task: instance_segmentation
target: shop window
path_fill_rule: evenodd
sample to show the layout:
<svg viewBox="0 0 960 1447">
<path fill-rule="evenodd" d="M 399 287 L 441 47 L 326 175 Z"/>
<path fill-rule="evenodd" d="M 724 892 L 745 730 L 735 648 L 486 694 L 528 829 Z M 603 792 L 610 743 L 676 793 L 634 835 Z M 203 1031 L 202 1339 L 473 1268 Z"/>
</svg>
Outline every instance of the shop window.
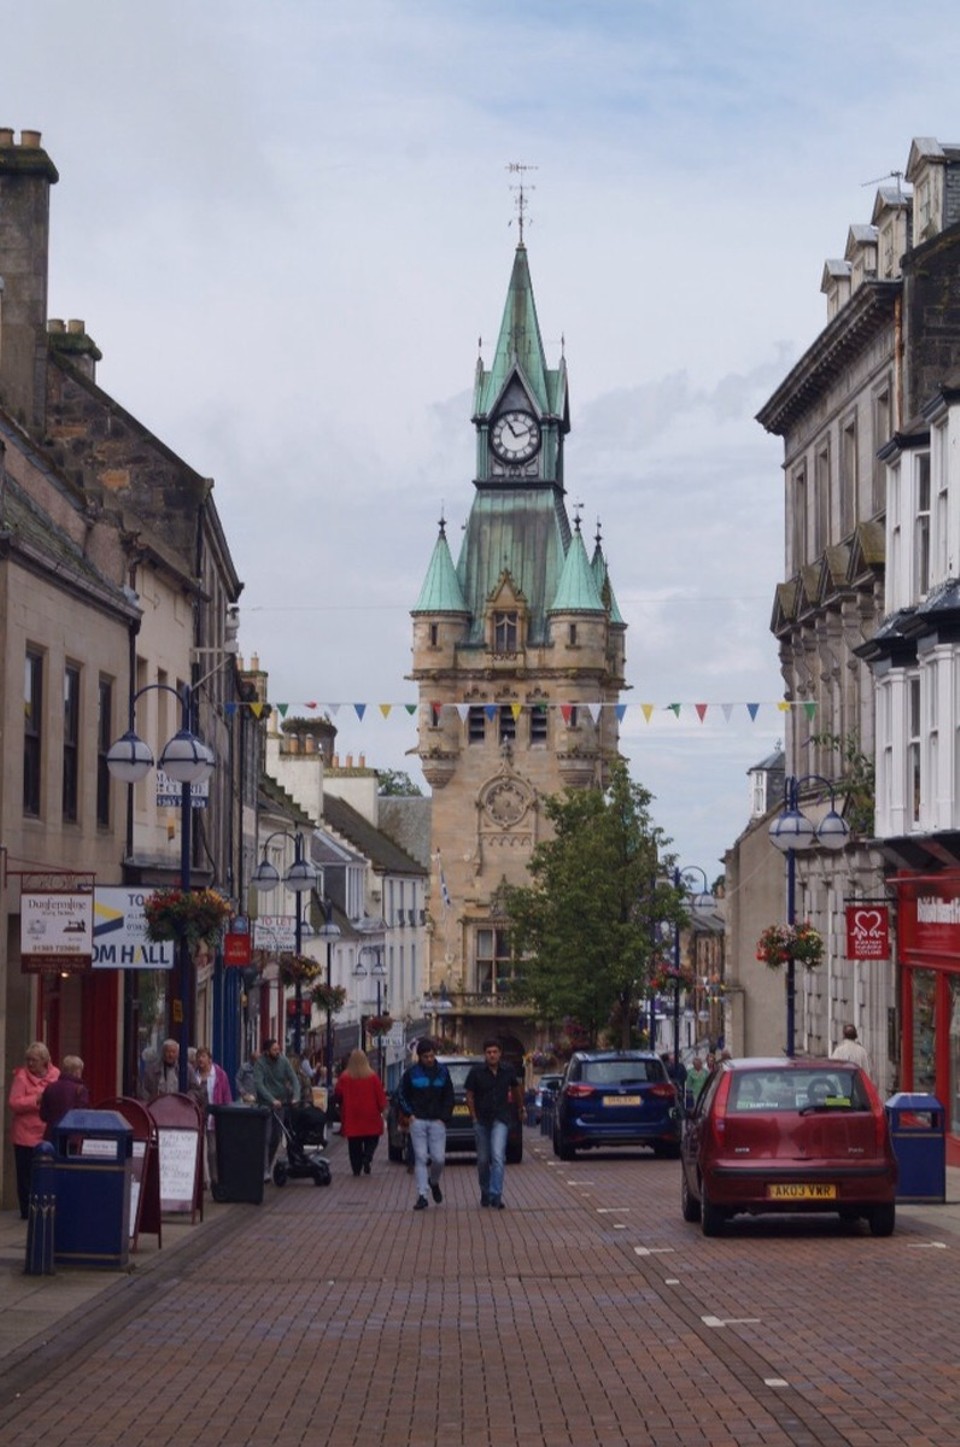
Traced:
<svg viewBox="0 0 960 1447">
<path fill-rule="evenodd" d="M 113 688 L 111 680 L 101 679 L 99 684 L 98 707 L 97 787 L 96 808 L 96 817 L 98 826 L 108 828 L 110 824 L 110 774 L 107 764 L 107 755 L 114 737 L 113 722 Z"/>
</svg>

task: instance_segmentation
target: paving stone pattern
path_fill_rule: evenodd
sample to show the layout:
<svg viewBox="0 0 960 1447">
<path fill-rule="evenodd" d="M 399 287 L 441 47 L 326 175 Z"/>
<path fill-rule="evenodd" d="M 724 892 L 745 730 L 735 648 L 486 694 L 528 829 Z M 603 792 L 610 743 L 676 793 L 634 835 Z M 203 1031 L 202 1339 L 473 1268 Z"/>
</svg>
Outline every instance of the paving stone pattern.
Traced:
<svg viewBox="0 0 960 1447">
<path fill-rule="evenodd" d="M 121 1277 L 59 1271 L 55 1278 L 22 1278 L 11 1262 L 9 1228 L 2 1239 L 0 1282 L 23 1332 L 0 1336 L 0 1438 L 55 1447 L 162 1447 L 169 1443 L 335 1447 L 494 1447 L 591 1447 L 953 1447 L 960 1439 L 960 1206 L 901 1207 L 897 1234 L 885 1241 L 831 1218 L 738 1223 L 714 1241 L 679 1217 L 678 1165 L 636 1153 L 556 1162 L 545 1139 L 528 1130 L 526 1161 L 507 1170 L 507 1211 L 480 1210 L 474 1163 L 454 1160 L 444 1173 L 444 1204 L 415 1214 L 413 1177 L 379 1153 L 371 1177 L 352 1178 L 341 1141 L 332 1143 L 333 1185 L 320 1190 L 307 1181 L 268 1189 L 264 1206 L 220 1206 L 200 1228 L 171 1227 L 177 1240 Z"/>
</svg>

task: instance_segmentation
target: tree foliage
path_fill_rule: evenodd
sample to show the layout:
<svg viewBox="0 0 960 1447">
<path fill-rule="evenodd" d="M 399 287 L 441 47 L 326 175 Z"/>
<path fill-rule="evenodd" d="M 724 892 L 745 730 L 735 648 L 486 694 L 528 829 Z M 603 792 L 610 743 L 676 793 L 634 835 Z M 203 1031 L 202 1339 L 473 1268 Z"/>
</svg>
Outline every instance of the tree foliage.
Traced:
<svg viewBox="0 0 960 1447">
<path fill-rule="evenodd" d="M 616 1019 L 623 1045 L 629 1043 L 630 1021 L 664 950 L 663 926 L 683 920 L 682 893 L 673 887 L 669 875 L 673 860 L 662 852 L 669 842 L 650 815 L 651 793 L 630 780 L 625 764 L 614 769 L 607 792 L 569 790 L 546 799 L 543 807 L 555 833 L 535 848 L 529 869 L 531 885 L 506 890 L 504 901 L 520 966 L 516 995 L 534 1006 L 540 1018 L 552 1023 L 570 1017 L 585 1025 L 592 1041 Z"/>
<path fill-rule="evenodd" d="M 378 775 L 378 794 L 382 797 L 417 797 L 422 796 L 422 791 L 416 783 L 412 780 L 407 772 L 399 770 L 379 770 Z"/>
</svg>

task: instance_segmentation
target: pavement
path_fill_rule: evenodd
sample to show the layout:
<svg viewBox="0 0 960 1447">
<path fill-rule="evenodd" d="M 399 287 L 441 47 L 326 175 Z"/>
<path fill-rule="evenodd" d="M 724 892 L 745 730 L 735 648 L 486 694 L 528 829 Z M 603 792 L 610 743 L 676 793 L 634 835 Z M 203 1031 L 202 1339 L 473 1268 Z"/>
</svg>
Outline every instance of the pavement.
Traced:
<svg viewBox="0 0 960 1447">
<path fill-rule="evenodd" d="M 679 1218 L 677 1163 L 612 1152 L 560 1164 L 539 1132 L 526 1129 L 524 1165 L 507 1169 L 504 1213 L 479 1210 L 474 1161 L 448 1161 L 442 1205 L 413 1214 L 414 1180 L 380 1148 L 371 1177 L 352 1178 L 340 1137 L 331 1140 L 332 1187 L 301 1181 L 266 1189 L 264 1205 L 206 1203 L 203 1222 L 164 1217 L 162 1249 L 146 1235 L 124 1271 L 60 1268 L 50 1277 L 24 1274 L 26 1223 L 0 1212 L 0 1439 L 42 1439 L 46 1447 L 162 1447 L 189 1434 L 210 1446 L 314 1447 L 487 1447 L 507 1440 L 520 1447 L 854 1447 L 954 1447 L 960 1440 L 960 1279 L 948 1256 L 960 1251 L 960 1169 L 948 1169 L 945 1204 L 899 1204 L 897 1233 L 887 1242 L 823 1216 L 793 1224 L 749 1221 L 709 1243 Z M 826 1310 L 835 1324 L 825 1337 L 821 1318 Z M 846 1312 L 853 1330 L 835 1331 Z"/>
</svg>

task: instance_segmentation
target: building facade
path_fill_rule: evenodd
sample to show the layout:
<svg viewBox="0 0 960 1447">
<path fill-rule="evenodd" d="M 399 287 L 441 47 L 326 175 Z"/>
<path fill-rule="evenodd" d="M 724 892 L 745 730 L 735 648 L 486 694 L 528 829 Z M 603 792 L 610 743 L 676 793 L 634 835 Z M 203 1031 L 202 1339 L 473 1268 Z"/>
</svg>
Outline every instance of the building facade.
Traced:
<svg viewBox="0 0 960 1447">
<path fill-rule="evenodd" d="M 413 615 L 413 669 L 419 692 L 418 751 L 425 777 L 433 790 L 431 825 L 430 931 L 425 981 L 433 1027 L 460 1048 L 476 1050 L 487 1033 L 497 1034 L 515 1054 L 535 1044 L 524 1008 L 511 1002 L 509 990 L 515 967 L 500 896 L 505 885 L 525 885 L 530 855 L 543 834 L 542 798 L 567 787 L 602 787 L 618 750 L 618 700 L 624 681 L 625 633 L 599 540 L 590 558 L 576 517 L 571 525 L 565 503 L 564 444 L 570 425 L 566 362 L 547 367 L 524 243 L 517 248 L 492 365 L 477 364 L 472 422 L 477 436 L 474 496 L 456 566 L 442 525 Z"/>
</svg>

